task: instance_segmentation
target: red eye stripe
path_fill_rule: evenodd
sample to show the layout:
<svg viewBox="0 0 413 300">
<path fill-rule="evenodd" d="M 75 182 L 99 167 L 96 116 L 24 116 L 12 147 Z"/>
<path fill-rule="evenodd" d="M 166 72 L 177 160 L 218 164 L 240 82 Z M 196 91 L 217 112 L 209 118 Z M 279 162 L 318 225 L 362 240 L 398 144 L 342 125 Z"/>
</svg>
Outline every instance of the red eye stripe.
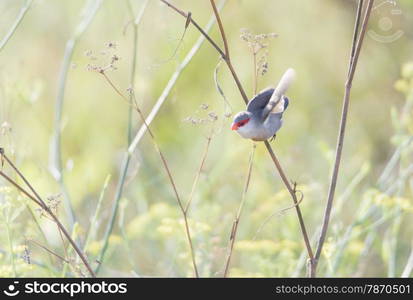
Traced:
<svg viewBox="0 0 413 300">
<path fill-rule="evenodd" d="M 249 122 L 250 118 L 243 120 L 238 122 L 237 125 L 238 127 L 242 127 L 243 126 Z"/>
</svg>

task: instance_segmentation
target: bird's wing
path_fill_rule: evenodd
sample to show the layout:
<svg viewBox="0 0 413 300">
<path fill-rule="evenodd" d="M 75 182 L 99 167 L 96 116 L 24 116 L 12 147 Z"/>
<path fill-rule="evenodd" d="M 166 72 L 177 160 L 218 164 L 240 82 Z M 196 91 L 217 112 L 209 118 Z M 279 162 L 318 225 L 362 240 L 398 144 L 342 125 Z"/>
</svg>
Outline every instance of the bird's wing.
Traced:
<svg viewBox="0 0 413 300">
<path fill-rule="evenodd" d="M 274 91 L 274 88 L 267 88 L 258 94 L 251 100 L 249 102 L 247 106 L 247 111 L 252 112 L 256 112 L 257 110 L 261 110 L 265 108 L 269 101 Z"/>
</svg>

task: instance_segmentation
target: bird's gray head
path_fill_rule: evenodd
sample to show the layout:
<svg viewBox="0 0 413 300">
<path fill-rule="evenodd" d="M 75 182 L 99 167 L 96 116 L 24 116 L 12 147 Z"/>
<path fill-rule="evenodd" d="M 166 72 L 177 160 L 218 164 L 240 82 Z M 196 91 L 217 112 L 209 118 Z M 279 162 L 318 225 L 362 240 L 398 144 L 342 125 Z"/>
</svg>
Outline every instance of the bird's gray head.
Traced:
<svg viewBox="0 0 413 300">
<path fill-rule="evenodd" d="M 237 113 L 234 118 L 231 129 L 233 130 L 237 130 L 242 127 L 246 125 L 250 120 L 252 116 L 251 112 L 246 111 L 242 111 L 242 112 Z"/>
</svg>

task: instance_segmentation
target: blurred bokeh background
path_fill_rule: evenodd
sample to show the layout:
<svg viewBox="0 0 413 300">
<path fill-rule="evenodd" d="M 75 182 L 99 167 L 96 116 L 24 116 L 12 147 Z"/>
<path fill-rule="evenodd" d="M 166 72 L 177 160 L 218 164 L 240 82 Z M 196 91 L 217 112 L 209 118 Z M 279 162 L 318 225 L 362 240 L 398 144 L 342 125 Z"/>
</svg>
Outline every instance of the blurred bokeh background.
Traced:
<svg viewBox="0 0 413 300">
<path fill-rule="evenodd" d="M 188 27 L 183 38 L 185 19 L 157 0 L 52 1 L 34 0 L 8 42 L 0 49 L 0 145 L 44 198 L 58 206 L 59 216 L 86 253 L 94 269 L 101 261 L 99 276 L 193 276 L 191 258 L 185 234 L 183 218 L 161 160 L 150 137 L 146 133 L 131 155 L 121 197 L 116 200 L 128 138 L 129 106 L 96 70 L 118 58 L 106 73 L 119 90 L 127 96 L 131 88 L 144 115 L 148 115 L 174 73 L 178 77 L 150 126 L 170 168 L 182 201 L 187 202 L 209 137 L 210 144 L 189 211 L 189 220 L 200 276 L 222 276 L 233 221 L 241 202 L 252 144 L 229 129 L 233 114 L 245 108 L 242 98 L 225 64 L 211 45 L 203 43 L 182 70 L 181 65 L 201 34 L 193 27 Z M 353 85 L 343 158 L 331 223 L 319 268 L 319 276 L 410 276 L 413 265 L 412 245 L 413 173 L 413 1 L 376 1 Z M 310 1 L 227 0 L 221 12 L 233 63 L 249 97 L 253 97 L 253 53 L 242 35 L 266 44 L 257 55 L 266 72 L 258 74 L 258 90 L 274 84 L 289 66 L 297 71 L 297 79 L 288 94 L 291 100 L 283 125 L 272 145 L 288 177 L 304 195 L 301 207 L 309 233 L 315 243 L 322 220 L 334 154 L 357 2 L 352 0 Z M 239 226 L 229 276 L 305 276 L 306 253 L 294 208 L 283 211 L 293 203 L 263 145 L 259 142 L 254 156 L 251 180 Z M 41 214 L 34 205 L 4 180 L 0 181 L 0 276 L 80 276 L 88 274 L 68 244 L 63 244 L 56 226 Z M 0 0 L 0 40 L 6 36 L 27 0 Z M 174 5 L 188 12 L 203 28 L 213 16 L 209 1 L 173 0 Z M 131 135 L 135 135 L 143 123 L 138 115 L 132 111 Z M 105 232 L 112 218 L 114 203 L 119 203 L 112 233 L 105 237 Z M 71 260 L 69 266 L 43 249 L 39 244 Z M 209 33 L 218 44 L 223 45 L 215 23 Z M 16 178 L 9 166 L 3 165 L 3 171 Z M 60 151 L 54 138 L 58 132 L 61 138 Z M 108 245 L 104 258 L 99 256 L 106 241 Z M 60 156 L 62 172 L 56 170 Z M 62 101 L 61 118 L 56 114 Z M 67 202 L 72 205 L 73 217 L 69 212 Z M 254 35 L 269 34 L 266 39 Z"/>
</svg>

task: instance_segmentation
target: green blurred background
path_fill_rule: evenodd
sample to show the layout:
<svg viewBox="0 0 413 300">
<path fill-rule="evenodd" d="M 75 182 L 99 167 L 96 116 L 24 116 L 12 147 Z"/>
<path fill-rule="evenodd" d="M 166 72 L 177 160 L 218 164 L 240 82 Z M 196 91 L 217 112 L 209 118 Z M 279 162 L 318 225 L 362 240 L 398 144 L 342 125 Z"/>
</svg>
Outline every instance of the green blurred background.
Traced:
<svg viewBox="0 0 413 300">
<path fill-rule="evenodd" d="M 106 73 L 125 95 L 130 85 L 133 51 L 133 20 L 145 4 L 143 0 L 104 0 L 84 33 L 77 37 L 65 84 L 61 132 L 63 175 L 77 221 L 73 226 L 67 217 L 61 188 L 50 172 L 51 140 L 56 129 L 54 115 L 65 48 L 88 9 L 95 1 L 68 1 L 34 0 L 12 37 L 0 52 L 0 145 L 43 197 L 60 201 L 59 214 L 80 245 L 89 237 L 86 252 L 94 268 L 104 241 L 104 233 L 112 212 L 123 154 L 127 148 L 128 106 L 98 72 L 88 71 L 87 65 L 105 66 L 113 53 L 117 55 L 116 69 Z M 395 5 L 376 1 L 354 81 L 342 164 L 331 223 L 319 268 L 319 276 L 402 276 L 409 276 L 413 262 L 407 263 L 412 250 L 413 132 L 413 1 L 399 0 Z M 357 1 L 345 0 L 313 0 L 267 1 L 228 0 L 221 13 L 234 66 L 250 98 L 253 94 L 253 58 L 247 44 L 239 37 L 244 27 L 254 34 L 277 33 L 277 37 L 268 39 L 267 74 L 258 77 L 258 90 L 274 84 L 289 66 L 297 71 L 297 79 L 288 94 L 292 102 L 284 116 L 284 124 L 272 145 L 288 176 L 305 195 L 301 206 L 309 233 L 315 242 L 322 220 L 333 159 Z M 200 275 L 208 277 L 222 275 L 232 223 L 241 201 L 252 143 L 230 130 L 231 119 L 223 115 L 230 109 L 233 114 L 245 108 L 235 83 L 223 62 L 218 70 L 218 83 L 231 107 L 226 107 L 213 78 L 220 57 L 212 46 L 205 42 L 183 71 L 150 127 L 167 160 L 182 200 L 187 202 L 211 129 L 213 135 L 190 211 L 190 223 Z M 99 276 L 194 276 L 183 225 L 183 219 L 161 161 L 149 136 L 145 135 L 132 156 L 118 212 Z M 306 253 L 294 208 L 283 211 L 292 201 L 261 142 L 255 153 L 251 181 L 241 219 L 229 276 L 305 276 Z M 41 216 L 34 206 L 5 181 L 0 181 L 0 276 L 81 276 L 86 273 L 73 251 L 64 249 L 58 232 L 52 222 Z M 172 75 L 199 37 L 199 32 L 190 25 L 181 41 L 186 20 L 158 0 L 149 0 L 138 28 L 134 93 L 145 116 L 149 113 Z M 187 12 L 203 27 L 211 17 L 210 1 L 173 0 L 175 5 Z M 0 0 L 0 40 L 8 32 L 25 1 Z M 31 240 L 71 259 L 73 263 L 69 268 Z M 95 224 L 92 220 L 106 179 L 108 183 Z M 143 123 L 134 112 L 132 130 L 133 136 Z M 221 45 L 219 32 L 214 24 L 210 35 Z M 3 166 L 6 174 L 13 174 L 8 166 Z M 215 122 L 210 118 L 211 112 L 219 117 Z"/>
</svg>

